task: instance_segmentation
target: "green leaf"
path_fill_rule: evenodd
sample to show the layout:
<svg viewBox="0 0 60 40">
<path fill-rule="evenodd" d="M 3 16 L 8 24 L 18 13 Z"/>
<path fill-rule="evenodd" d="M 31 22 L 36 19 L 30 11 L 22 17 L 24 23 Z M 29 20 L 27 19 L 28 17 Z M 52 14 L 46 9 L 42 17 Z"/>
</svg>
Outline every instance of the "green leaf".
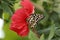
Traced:
<svg viewBox="0 0 60 40">
<path fill-rule="evenodd" d="M 14 7 L 15 10 L 19 8 L 20 8 L 20 2 L 16 2 L 18 3 L 15 3 L 13 7 Z"/>
<path fill-rule="evenodd" d="M 36 3 L 38 0 L 31 0 Z"/>
<path fill-rule="evenodd" d="M 3 3 L 2 1 L 1 6 L 3 10 L 3 11 L 7 12 L 11 14 L 13 13 L 9 6 L 4 2 Z"/>
<path fill-rule="evenodd" d="M 52 21 L 53 19 L 55 23 L 60 23 L 59 14 L 57 12 L 53 11 L 52 10 L 51 16 L 49 17 Z"/>
<path fill-rule="evenodd" d="M 58 12 L 60 15 L 60 0 L 55 0 L 55 4 L 54 11 Z"/>
<path fill-rule="evenodd" d="M 3 11 L 4 10 L 0 9 L 0 18 L 2 18 Z"/>
<path fill-rule="evenodd" d="M 29 35 L 29 39 L 32 40 L 38 40 L 37 36 L 31 31 L 30 31 Z"/>
<path fill-rule="evenodd" d="M 2 18 L 5 20 L 10 20 L 8 19 L 12 16 L 8 13 L 6 12 L 3 12 Z"/>
<path fill-rule="evenodd" d="M 37 3 L 37 4 L 42 6 L 42 5 L 44 1 L 45 0 L 38 0 Z"/>
<path fill-rule="evenodd" d="M 56 32 L 55 32 L 57 36 L 60 36 L 60 29 L 57 29 Z"/>
<path fill-rule="evenodd" d="M 44 35 L 43 33 L 40 37 L 40 40 L 46 40 L 44 39 Z"/>
<path fill-rule="evenodd" d="M 52 20 L 52 24 L 50 28 L 50 33 L 48 37 L 48 40 L 51 40 L 53 37 L 55 33 L 55 25 Z"/>
</svg>

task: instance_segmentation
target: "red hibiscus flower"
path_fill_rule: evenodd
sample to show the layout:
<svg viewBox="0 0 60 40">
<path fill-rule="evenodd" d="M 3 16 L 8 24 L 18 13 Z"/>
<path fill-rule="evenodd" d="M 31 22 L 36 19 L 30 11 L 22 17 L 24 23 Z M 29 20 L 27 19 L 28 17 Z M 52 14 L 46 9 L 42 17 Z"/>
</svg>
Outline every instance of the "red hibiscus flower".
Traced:
<svg viewBox="0 0 60 40">
<path fill-rule="evenodd" d="M 28 25 L 26 21 L 27 17 L 27 14 L 26 16 L 25 12 L 23 8 L 16 10 L 11 19 L 12 19 L 12 21 L 10 29 L 16 32 L 17 32 L 17 34 L 21 36 L 25 36 L 28 35 L 29 31 Z"/>
<path fill-rule="evenodd" d="M 23 37 L 28 35 L 29 31 L 28 25 L 27 21 L 26 21 L 28 17 L 32 14 L 33 10 L 33 6 L 31 2 L 29 1 L 23 1 L 21 2 L 22 8 L 19 9 L 15 11 L 11 19 L 12 20 L 10 29 L 16 32 L 18 35 Z"/>
</svg>

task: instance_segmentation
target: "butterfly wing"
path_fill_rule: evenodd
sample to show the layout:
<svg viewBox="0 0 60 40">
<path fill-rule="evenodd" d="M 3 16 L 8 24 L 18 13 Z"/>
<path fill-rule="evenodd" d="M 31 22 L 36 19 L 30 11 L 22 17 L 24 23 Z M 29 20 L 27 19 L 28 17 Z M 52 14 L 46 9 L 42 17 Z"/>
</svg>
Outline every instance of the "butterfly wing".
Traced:
<svg viewBox="0 0 60 40">
<path fill-rule="evenodd" d="M 33 14 L 28 18 L 27 22 L 28 21 L 30 27 L 34 27 L 37 23 L 37 22 L 43 18 L 43 14 Z"/>
</svg>

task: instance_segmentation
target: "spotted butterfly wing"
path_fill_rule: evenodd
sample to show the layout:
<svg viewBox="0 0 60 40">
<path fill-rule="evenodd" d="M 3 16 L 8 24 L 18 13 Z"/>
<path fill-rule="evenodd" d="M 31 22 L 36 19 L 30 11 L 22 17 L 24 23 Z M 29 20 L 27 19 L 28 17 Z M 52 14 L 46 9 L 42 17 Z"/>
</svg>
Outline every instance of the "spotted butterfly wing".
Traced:
<svg viewBox="0 0 60 40">
<path fill-rule="evenodd" d="M 30 27 L 34 27 L 37 23 L 37 22 L 43 18 L 43 15 L 41 14 L 32 14 L 27 20 L 28 22 Z"/>
</svg>

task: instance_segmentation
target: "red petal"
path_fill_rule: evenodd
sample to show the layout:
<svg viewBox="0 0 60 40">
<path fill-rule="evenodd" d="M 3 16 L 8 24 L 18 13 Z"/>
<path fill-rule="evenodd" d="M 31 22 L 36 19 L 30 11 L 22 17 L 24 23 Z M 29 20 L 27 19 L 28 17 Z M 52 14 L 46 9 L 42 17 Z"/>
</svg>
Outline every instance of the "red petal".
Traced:
<svg viewBox="0 0 60 40">
<path fill-rule="evenodd" d="M 28 16 L 31 15 L 34 9 L 34 8 L 33 4 L 29 1 L 22 1 L 21 4 L 27 13 Z"/>
<path fill-rule="evenodd" d="M 16 10 L 12 17 L 13 22 L 15 20 L 22 20 L 20 21 L 25 20 L 26 20 L 27 16 L 25 13 L 24 9 L 23 8 Z"/>
<path fill-rule="evenodd" d="M 19 33 L 18 35 L 23 36 L 21 37 L 27 36 L 29 32 L 29 29 L 26 25 Z"/>
</svg>

